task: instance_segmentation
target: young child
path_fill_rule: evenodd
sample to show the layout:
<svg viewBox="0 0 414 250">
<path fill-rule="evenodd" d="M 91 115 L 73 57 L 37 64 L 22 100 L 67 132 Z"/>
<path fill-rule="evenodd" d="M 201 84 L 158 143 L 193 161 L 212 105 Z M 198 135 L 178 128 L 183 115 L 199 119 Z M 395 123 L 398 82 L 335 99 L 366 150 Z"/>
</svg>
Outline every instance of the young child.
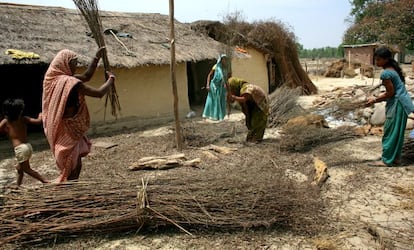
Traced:
<svg viewBox="0 0 414 250">
<path fill-rule="evenodd" d="M 4 119 L 0 123 L 0 130 L 5 129 L 14 148 L 15 154 L 16 159 L 18 163 L 16 166 L 18 173 L 17 185 L 20 186 L 22 182 L 24 173 L 26 173 L 43 183 L 47 183 L 48 181 L 42 177 L 39 173 L 31 169 L 29 162 L 30 157 L 31 158 L 33 150 L 31 144 L 27 142 L 27 124 L 42 124 L 41 112 L 37 119 L 32 118 L 22 115 L 24 108 L 24 101 L 20 99 L 9 99 L 3 102 L 3 109 Z"/>
</svg>

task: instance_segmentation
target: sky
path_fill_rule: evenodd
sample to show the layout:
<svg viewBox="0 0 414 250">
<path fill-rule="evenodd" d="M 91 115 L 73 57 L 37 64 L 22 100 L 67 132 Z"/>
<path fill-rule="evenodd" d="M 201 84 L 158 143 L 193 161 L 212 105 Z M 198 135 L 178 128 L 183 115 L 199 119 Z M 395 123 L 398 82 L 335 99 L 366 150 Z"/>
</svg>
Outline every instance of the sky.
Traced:
<svg viewBox="0 0 414 250">
<path fill-rule="evenodd" d="M 199 20 L 217 20 L 221 21 L 226 14 L 233 13 L 237 11 L 242 13 L 244 18 L 249 21 L 275 19 L 279 20 L 288 25 L 295 34 L 299 42 L 306 48 L 318 48 L 327 46 L 336 47 L 340 45 L 345 31 L 349 24 L 345 20 L 349 15 L 351 8 L 349 0 L 175 0 L 175 17 L 178 21 L 185 22 L 191 22 Z M 99 0 L 99 5 L 102 10 L 127 12 L 137 12 L 169 14 L 169 0 Z M 69 8 L 76 8 L 71 0 L 11 0 L 1 1 L 2 2 L 50 6 L 59 6 Z"/>
</svg>

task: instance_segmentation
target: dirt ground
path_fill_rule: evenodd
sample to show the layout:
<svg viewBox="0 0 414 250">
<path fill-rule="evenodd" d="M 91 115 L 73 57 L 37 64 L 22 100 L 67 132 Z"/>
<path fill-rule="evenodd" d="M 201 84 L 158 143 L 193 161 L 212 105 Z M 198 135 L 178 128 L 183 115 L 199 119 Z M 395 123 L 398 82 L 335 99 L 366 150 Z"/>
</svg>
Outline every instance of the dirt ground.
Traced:
<svg viewBox="0 0 414 250">
<path fill-rule="evenodd" d="M 170 123 L 144 130 L 127 129 L 92 135 L 93 146 L 91 154 L 84 159 L 81 179 L 86 180 L 90 178 L 108 180 L 115 179 L 140 179 L 145 176 L 165 175 L 198 171 L 211 170 L 218 168 L 227 168 L 232 171 L 237 171 L 238 165 L 254 155 L 258 155 L 257 166 L 278 167 L 298 181 L 312 179 L 313 163 L 302 165 L 301 161 L 286 162 L 284 156 L 291 154 L 289 159 L 316 156 L 327 164 L 329 177 L 320 189 L 325 206 L 324 215 L 327 219 L 318 232 L 309 235 L 286 231 L 268 229 L 248 230 L 232 232 L 221 232 L 209 231 L 189 236 L 177 230 L 170 229 L 153 232 L 149 231 L 73 239 L 59 244 L 52 243 L 41 248 L 50 249 L 216 249 L 411 249 L 414 241 L 414 167 L 407 158 L 403 167 L 383 168 L 368 167 L 368 162 L 377 159 L 381 153 L 381 137 L 373 136 L 351 139 L 319 146 L 303 154 L 282 152 L 279 147 L 280 135 L 276 129 L 267 129 L 263 144 L 244 144 L 246 132 L 242 115 L 236 112 L 228 119 L 220 123 L 205 121 L 200 118 L 185 120 L 183 124 L 187 147 L 183 152 L 190 159 L 201 157 L 199 168 L 182 168 L 158 171 L 141 171 L 131 172 L 128 168 L 141 157 L 150 156 L 161 156 L 177 153 L 174 144 L 174 131 Z M 44 137 L 39 133 L 29 136 L 36 151 L 31 161 L 32 167 L 51 180 L 59 174 Z M 7 141 L 0 141 L 0 186 L 11 185 L 15 182 L 14 159 Z M 320 78 L 315 81 L 322 93 L 338 86 L 358 84 L 366 84 L 365 80 L 345 79 L 328 79 Z M 214 153 L 210 155 L 204 153 L 200 148 L 211 144 L 225 146 L 238 149 L 230 155 Z M 38 185 L 33 179 L 25 177 L 23 185 L 28 186 Z M 300 99 L 305 107 L 311 103 L 314 97 L 305 97 Z M 106 148 L 102 147 L 102 142 L 113 143 L 113 147 Z M 252 165 L 252 171 L 257 167 Z M 6 247 L 13 249 L 14 245 Z"/>
</svg>

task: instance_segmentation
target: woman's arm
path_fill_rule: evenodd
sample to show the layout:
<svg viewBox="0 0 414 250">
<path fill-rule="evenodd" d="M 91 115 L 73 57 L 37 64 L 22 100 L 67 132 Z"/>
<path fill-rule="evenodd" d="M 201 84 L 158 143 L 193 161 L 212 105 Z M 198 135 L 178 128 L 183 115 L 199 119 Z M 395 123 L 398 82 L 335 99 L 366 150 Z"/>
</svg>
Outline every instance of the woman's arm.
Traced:
<svg viewBox="0 0 414 250">
<path fill-rule="evenodd" d="M 232 99 L 235 101 L 239 102 L 240 103 L 244 103 L 248 101 L 249 99 L 249 95 L 247 94 L 243 94 L 243 95 L 239 97 L 239 96 L 232 95 Z"/>
<path fill-rule="evenodd" d="M 79 86 L 78 90 L 81 94 L 92 97 L 101 98 L 108 92 L 111 85 L 114 84 L 115 80 L 115 76 L 111 72 L 107 72 L 108 76 L 108 80 L 98 88 L 95 88 L 91 86 L 87 85 L 83 83 L 80 83 Z"/>
<path fill-rule="evenodd" d="M 79 74 L 73 75 L 77 78 L 83 82 L 88 82 L 92 77 L 97 67 L 99 61 L 102 56 L 103 52 L 105 49 L 105 47 L 100 47 L 96 53 L 96 55 L 92 60 L 92 61 L 89 65 L 88 69 L 82 74 Z"/>
<path fill-rule="evenodd" d="M 209 91 L 210 90 L 210 86 L 211 78 L 213 75 L 215 71 L 213 68 L 209 73 L 207 77 L 206 89 Z"/>
<path fill-rule="evenodd" d="M 367 104 L 367 105 L 371 105 L 377 102 L 381 102 L 393 97 L 395 94 L 395 92 L 394 87 L 391 80 L 389 79 L 383 80 L 383 85 L 385 86 L 386 92 L 382 94 L 377 97 L 369 98 Z"/>
</svg>

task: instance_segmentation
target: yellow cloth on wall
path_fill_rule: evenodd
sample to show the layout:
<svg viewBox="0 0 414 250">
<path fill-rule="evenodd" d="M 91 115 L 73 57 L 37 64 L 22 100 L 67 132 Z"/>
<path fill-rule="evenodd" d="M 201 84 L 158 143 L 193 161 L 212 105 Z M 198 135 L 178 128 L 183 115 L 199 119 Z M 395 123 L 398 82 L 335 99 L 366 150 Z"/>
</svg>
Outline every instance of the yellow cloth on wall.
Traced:
<svg viewBox="0 0 414 250">
<path fill-rule="evenodd" d="M 29 52 L 13 49 L 7 49 L 5 53 L 7 55 L 11 55 L 13 59 L 19 60 L 26 59 L 40 59 L 40 56 L 37 54 L 33 52 Z"/>
</svg>

